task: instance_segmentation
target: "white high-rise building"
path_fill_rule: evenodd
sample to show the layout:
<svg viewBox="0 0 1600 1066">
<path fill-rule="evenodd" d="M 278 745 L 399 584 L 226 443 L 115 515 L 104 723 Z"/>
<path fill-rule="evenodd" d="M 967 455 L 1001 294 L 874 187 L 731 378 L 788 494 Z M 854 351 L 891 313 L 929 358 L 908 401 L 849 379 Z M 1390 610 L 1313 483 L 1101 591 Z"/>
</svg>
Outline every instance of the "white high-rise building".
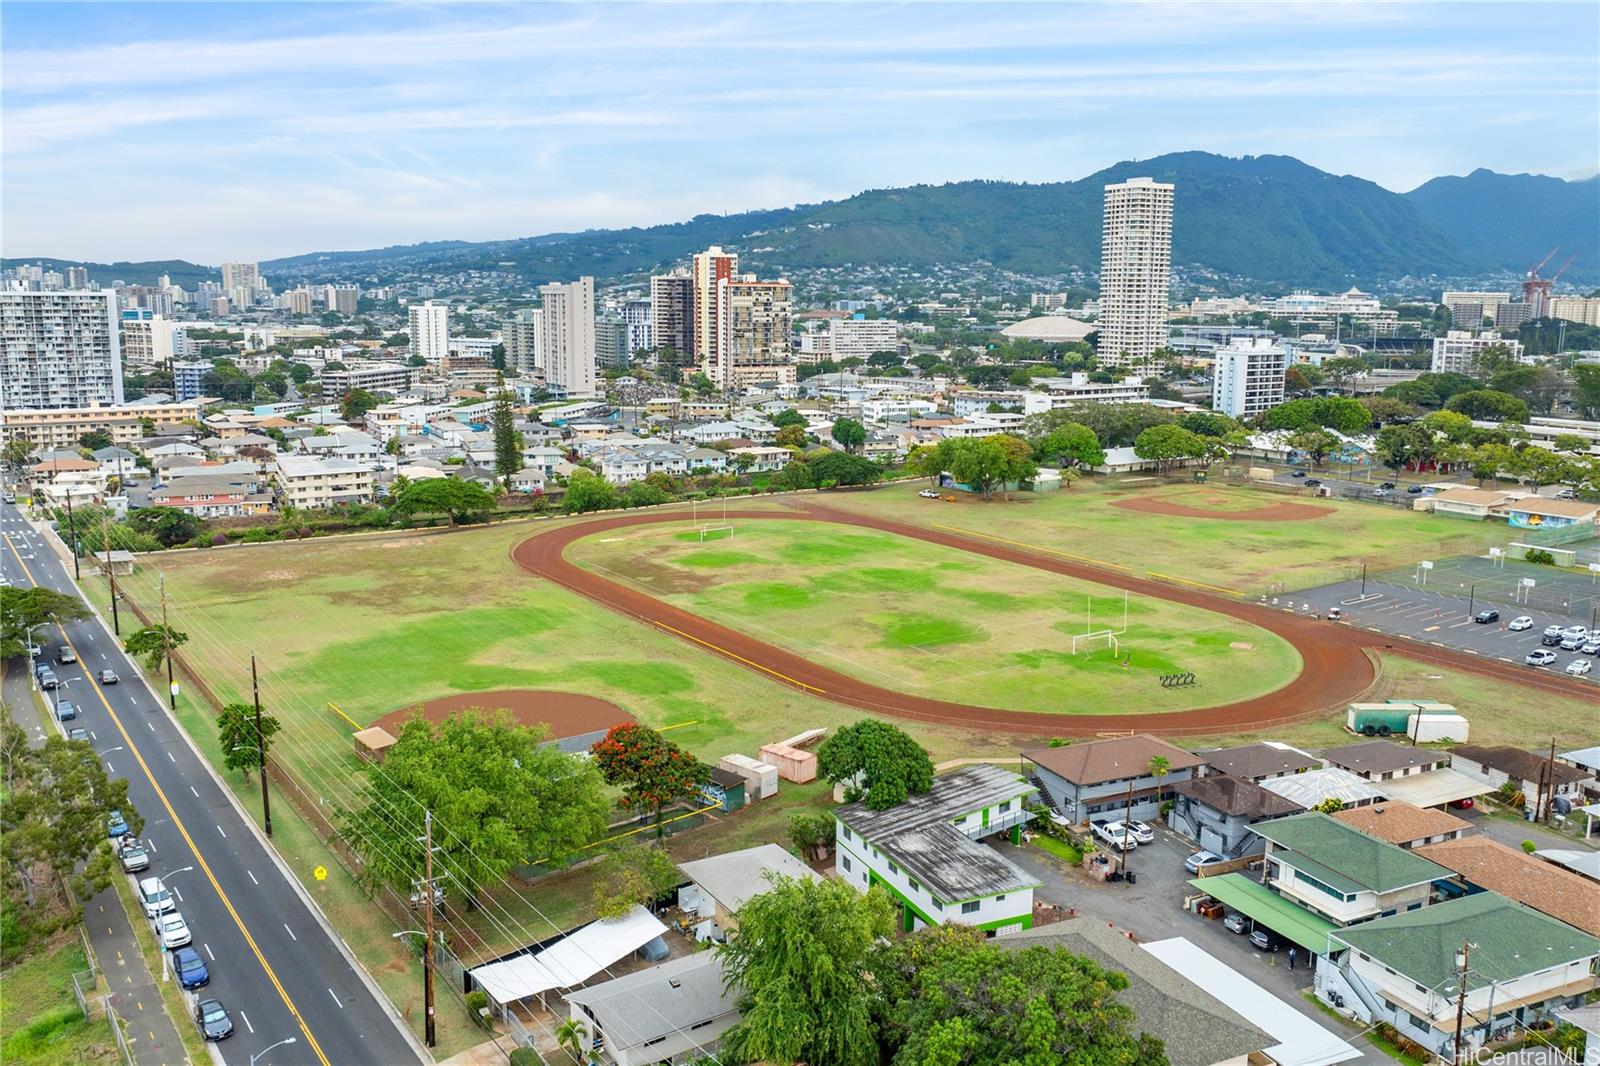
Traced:
<svg viewBox="0 0 1600 1066">
<path fill-rule="evenodd" d="M 409 310 L 410 354 L 420 356 L 431 365 L 440 365 L 448 355 L 449 333 L 449 311 L 448 304 L 431 300 L 421 304 L 411 304 Z"/>
<path fill-rule="evenodd" d="M 253 291 L 264 287 L 257 263 L 242 263 L 226 262 L 221 265 L 222 281 L 222 288 L 226 290 L 245 289 Z"/>
<path fill-rule="evenodd" d="M 1213 365 L 1212 408 L 1217 411 L 1239 419 L 1253 418 L 1284 402 L 1288 353 L 1268 338 L 1243 338 L 1217 351 Z"/>
<path fill-rule="evenodd" d="M 708 375 L 722 389 L 738 389 L 750 384 L 772 380 L 792 385 L 796 377 L 792 356 L 791 319 L 793 288 L 787 280 L 763 281 L 750 274 L 718 281 L 719 305 L 717 331 L 719 345 L 714 357 L 706 362 Z"/>
<path fill-rule="evenodd" d="M 877 352 L 899 352 L 899 326 L 894 320 L 885 319 L 848 318 L 831 320 L 828 326 L 830 338 L 829 343 L 830 358 L 837 361 L 849 358 L 858 358 L 865 360 Z"/>
<path fill-rule="evenodd" d="M 72 408 L 124 402 L 119 317 L 115 291 L 0 292 L 0 409 L 47 408 Z"/>
<path fill-rule="evenodd" d="M 1430 372 L 1435 373 L 1450 373 L 1473 374 L 1482 352 L 1492 346 L 1505 346 L 1516 361 L 1524 361 L 1524 346 L 1519 340 L 1503 337 L 1496 331 L 1449 330 L 1445 337 L 1434 337 Z"/>
<path fill-rule="evenodd" d="M 282 297 L 283 305 L 292 315 L 311 315 L 313 308 L 313 293 L 309 289 L 302 287 L 285 292 Z"/>
<path fill-rule="evenodd" d="M 692 275 L 694 320 L 693 327 L 693 354 L 702 360 L 716 358 L 720 347 L 720 318 L 721 302 L 718 290 L 719 282 L 734 279 L 738 270 L 738 256 L 733 253 L 725 253 L 720 246 L 713 246 L 692 257 Z"/>
<path fill-rule="evenodd" d="M 1143 177 L 1105 186 L 1100 284 L 1098 361 L 1103 367 L 1146 369 L 1152 353 L 1165 344 L 1168 312 L 1174 186 Z"/>
<path fill-rule="evenodd" d="M 596 345 L 593 277 L 585 276 L 572 283 L 552 283 L 540 287 L 542 347 L 546 380 L 551 388 L 563 390 L 570 396 L 593 394 L 596 387 Z"/>
<path fill-rule="evenodd" d="M 86 267 L 78 266 L 69 266 L 66 271 L 66 288 L 74 290 L 81 290 L 89 287 L 89 274 Z"/>
<path fill-rule="evenodd" d="M 627 351 L 629 355 L 650 349 L 653 345 L 652 312 L 651 301 L 644 299 L 627 300 L 623 305 L 621 315 L 628 329 L 627 340 Z"/>
<path fill-rule="evenodd" d="M 190 350 L 186 329 L 183 324 L 159 317 L 130 319 L 125 313 L 121 323 L 122 358 L 125 369 L 144 371 L 189 358 Z"/>
<path fill-rule="evenodd" d="M 506 363 L 508 371 L 521 376 L 533 375 L 535 371 L 543 369 L 544 363 L 542 356 L 542 311 L 538 309 L 518 309 L 512 318 L 502 324 L 502 336 L 506 351 Z"/>
</svg>

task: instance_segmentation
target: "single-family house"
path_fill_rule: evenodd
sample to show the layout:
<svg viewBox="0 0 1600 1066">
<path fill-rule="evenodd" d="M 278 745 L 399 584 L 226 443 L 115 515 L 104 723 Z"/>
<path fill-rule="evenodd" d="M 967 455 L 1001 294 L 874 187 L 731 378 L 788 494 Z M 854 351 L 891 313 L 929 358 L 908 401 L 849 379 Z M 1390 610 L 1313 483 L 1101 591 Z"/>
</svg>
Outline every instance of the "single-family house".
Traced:
<svg viewBox="0 0 1600 1066">
<path fill-rule="evenodd" d="M 1448 752 L 1415 746 L 1405 746 L 1384 740 L 1369 740 L 1327 750 L 1322 753 L 1327 765 L 1342 768 L 1375 784 L 1422 774 L 1447 767 L 1451 761 Z"/>
<path fill-rule="evenodd" d="M 1471 824 L 1442 810 L 1420 807 L 1398 800 L 1386 800 L 1382 803 L 1334 812 L 1334 818 L 1367 834 L 1410 851 L 1420 846 L 1458 839 L 1471 828 Z"/>
<path fill-rule="evenodd" d="M 143 472 L 138 468 L 136 454 L 122 447 L 112 446 L 93 451 L 92 455 L 95 462 L 99 464 L 101 470 L 108 478 L 114 476 L 126 480 L 136 476 L 143 476 Z"/>
<path fill-rule="evenodd" d="M 1281 742 L 1261 742 L 1232 748 L 1208 750 L 1195 753 L 1209 764 L 1210 772 L 1257 783 L 1269 778 L 1287 776 L 1322 767 L 1323 761 L 1308 753 Z"/>
<path fill-rule="evenodd" d="M 1496 789 L 1510 781 L 1525 798 L 1525 805 L 1531 810 L 1543 790 L 1546 807 L 1552 797 L 1564 797 L 1571 803 L 1581 803 L 1582 784 L 1593 777 L 1585 770 L 1520 749 L 1508 746 L 1459 745 L 1451 750 L 1452 768 L 1480 780 Z"/>
<path fill-rule="evenodd" d="M 740 1019 L 737 991 L 728 987 L 720 960 L 713 952 L 707 951 L 683 956 L 657 966 L 565 993 L 570 1019 L 582 1026 L 589 1055 L 584 1059 L 614 1066 L 651 1066 L 658 1063 L 705 1061 L 716 1049 L 719 1039 Z"/>
<path fill-rule="evenodd" d="M 1470 1054 L 1483 1044 L 1547 1018 L 1555 1009 L 1578 1005 L 1600 982 L 1593 971 L 1600 954 L 1600 939 L 1492 892 L 1484 892 L 1331 933 L 1340 948 L 1337 964 L 1318 966 L 1314 984 L 1319 998 L 1367 1023 L 1384 1022 L 1449 1061 L 1460 1061 L 1455 1052 L 1458 1019 L 1462 1049 Z"/>
<path fill-rule="evenodd" d="M 169 507 L 205 518 L 232 517 L 267 514 L 271 511 L 272 496 L 258 491 L 258 485 L 244 485 L 235 477 L 225 474 L 212 476 L 198 476 L 179 478 L 149 492 L 149 505 L 155 507 Z"/>
<path fill-rule="evenodd" d="M 1034 877 L 981 840 L 1003 833 L 1016 840 L 1030 816 L 1023 802 L 1038 789 L 1011 772 L 981 764 L 936 777 L 929 792 L 882 811 L 873 811 L 863 800 L 836 808 L 835 873 L 863 892 L 881 884 L 901 905 L 901 928 L 907 932 L 925 925 L 953 923 L 976 926 L 994 936 L 1032 926 Z"/>
<path fill-rule="evenodd" d="M 1282 896 L 1340 926 L 1428 906 L 1434 894 L 1434 882 L 1448 879 L 1449 871 L 1425 858 L 1379 839 L 1321 812 L 1311 812 L 1256 825 L 1255 830 L 1266 841 L 1264 882 Z"/>
<path fill-rule="evenodd" d="M 286 502 L 300 509 L 324 509 L 339 503 L 369 503 L 373 499 L 374 485 L 372 469 L 365 464 L 337 459 L 327 459 L 297 455 L 278 455 L 275 466 L 275 478 Z"/>
<path fill-rule="evenodd" d="M 688 450 L 686 454 L 690 471 L 709 471 L 715 473 L 723 473 L 728 467 L 728 454 L 717 449 L 702 447 L 695 447 Z"/>
<path fill-rule="evenodd" d="M 1478 835 L 1422 846 L 1417 853 L 1453 872 L 1469 891 L 1491 891 L 1533 908 L 1594 935 L 1600 936 L 1600 887 L 1577 874 L 1484 836 Z"/>
<path fill-rule="evenodd" d="M 729 462 L 737 468 L 748 461 L 747 470 L 753 473 L 780 470 L 793 458 L 793 453 L 790 449 L 773 445 L 769 446 L 756 445 L 745 447 L 736 447 L 729 450 Z"/>
<path fill-rule="evenodd" d="M 1450 488 L 1428 496 L 1419 497 L 1416 502 L 1417 509 L 1431 510 L 1436 514 L 1482 520 L 1488 519 L 1493 509 L 1513 501 L 1514 497 L 1503 491 L 1468 488 Z"/>
<path fill-rule="evenodd" d="M 1022 752 L 1023 758 L 1034 764 L 1034 774 L 1051 805 L 1074 822 L 1087 822 L 1102 815 L 1109 818 L 1126 817 L 1141 820 L 1156 820 L 1160 804 L 1175 797 L 1178 782 L 1202 775 L 1207 765 L 1206 760 L 1147 733 L 1127 737 L 1106 739 L 1059 747 L 1043 747 Z M 1151 771 L 1152 760 L 1165 760 L 1164 772 L 1158 776 Z"/>
<path fill-rule="evenodd" d="M 1600 745 L 1559 753 L 1556 758 L 1564 764 L 1587 773 L 1589 779 L 1580 783 L 1580 787 L 1590 801 L 1600 797 Z"/>
<path fill-rule="evenodd" d="M 1257 823 L 1300 813 L 1304 810 L 1300 805 L 1264 788 L 1252 781 L 1223 774 L 1210 773 L 1204 776 L 1178 782 L 1173 789 L 1176 795 L 1167 822 L 1175 832 L 1197 843 L 1200 847 L 1230 860 L 1263 852 L 1265 844 L 1253 828 Z"/>
<path fill-rule="evenodd" d="M 629 449 L 623 448 L 608 448 L 596 453 L 591 457 L 605 480 L 616 485 L 624 485 L 644 480 L 651 471 L 649 460 Z"/>
<path fill-rule="evenodd" d="M 767 843 L 738 851 L 729 852 L 679 864 L 679 870 L 692 882 L 678 889 L 678 906 L 702 919 L 713 921 L 719 934 L 737 930 L 737 913 L 750 898 L 769 890 L 775 877 L 819 882 L 823 879 L 803 862 L 778 845 Z"/>
</svg>

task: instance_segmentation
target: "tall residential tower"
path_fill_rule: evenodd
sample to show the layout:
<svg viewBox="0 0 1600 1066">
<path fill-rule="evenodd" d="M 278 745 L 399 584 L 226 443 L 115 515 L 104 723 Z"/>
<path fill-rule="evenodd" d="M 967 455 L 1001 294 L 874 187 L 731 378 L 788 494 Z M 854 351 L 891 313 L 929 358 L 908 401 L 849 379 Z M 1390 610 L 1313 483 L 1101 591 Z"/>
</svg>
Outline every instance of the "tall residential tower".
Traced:
<svg viewBox="0 0 1600 1066">
<path fill-rule="evenodd" d="M 411 354 L 422 357 L 428 364 L 437 366 L 443 363 L 449 351 L 448 304 L 430 300 L 421 304 L 412 304 L 409 308 L 409 333 Z"/>
<path fill-rule="evenodd" d="M 121 346 L 116 292 L 108 291 L 7 291 L 0 294 L 0 409 L 74 408 L 123 403 Z"/>
<path fill-rule="evenodd" d="M 1144 176 L 1105 186 L 1102 256 L 1100 283 L 1098 360 L 1102 367 L 1145 371 L 1153 352 L 1166 344 L 1174 187 Z"/>
<path fill-rule="evenodd" d="M 720 315 L 721 304 L 718 292 L 718 282 L 734 279 L 738 270 L 738 255 L 724 252 L 720 246 L 712 246 L 704 252 L 692 256 L 692 278 L 694 311 L 693 354 L 702 360 L 717 358 L 720 346 Z"/>
<path fill-rule="evenodd" d="M 586 276 L 573 283 L 552 283 L 540 287 L 541 307 L 541 344 L 547 383 L 554 390 L 563 390 L 568 395 L 590 395 L 596 390 L 596 344 L 593 277 Z"/>
</svg>

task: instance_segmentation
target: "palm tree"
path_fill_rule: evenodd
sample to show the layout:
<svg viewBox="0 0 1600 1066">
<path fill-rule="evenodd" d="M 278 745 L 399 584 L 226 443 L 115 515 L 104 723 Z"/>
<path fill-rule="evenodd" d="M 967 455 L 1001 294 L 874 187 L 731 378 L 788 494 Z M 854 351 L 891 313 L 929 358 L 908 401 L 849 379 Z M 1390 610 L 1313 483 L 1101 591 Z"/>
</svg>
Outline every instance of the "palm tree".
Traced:
<svg viewBox="0 0 1600 1066">
<path fill-rule="evenodd" d="M 1153 755 L 1147 765 L 1147 773 L 1157 779 L 1157 798 L 1158 819 L 1161 800 L 1161 783 L 1170 770 L 1170 763 L 1166 757 L 1159 755 Z"/>
<path fill-rule="evenodd" d="M 586 1060 L 585 1052 L 588 1041 L 588 1033 L 584 1022 L 569 1017 L 555 1029 L 555 1036 L 558 1044 L 571 1058 L 576 1063 L 582 1063 Z"/>
</svg>

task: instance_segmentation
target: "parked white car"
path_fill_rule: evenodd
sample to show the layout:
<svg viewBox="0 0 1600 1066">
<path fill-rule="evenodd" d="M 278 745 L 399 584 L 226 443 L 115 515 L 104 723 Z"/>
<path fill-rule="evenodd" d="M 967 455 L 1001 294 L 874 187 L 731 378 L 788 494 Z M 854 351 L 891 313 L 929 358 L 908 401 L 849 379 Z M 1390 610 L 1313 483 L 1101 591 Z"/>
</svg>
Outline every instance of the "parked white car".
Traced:
<svg viewBox="0 0 1600 1066">
<path fill-rule="evenodd" d="M 1581 676 L 1591 673 L 1592 665 L 1590 660 L 1584 659 L 1577 659 L 1570 663 L 1565 671 L 1568 675 Z"/>
<path fill-rule="evenodd" d="M 1154 834 L 1151 826 L 1140 821 L 1134 820 L 1125 823 L 1127 829 L 1138 844 L 1147 845 L 1154 842 Z"/>
<path fill-rule="evenodd" d="M 146 917 L 154 919 L 159 915 L 176 909 L 170 893 L 158 877 L 148 877 L 139 881 L 138 892 Z"/>
<path fill-rule="evenodd" d="M 192 939 L 191 933 L 182 914 L 175 910 L 161 916 L 157 921 L 162 945 L 170 951 L 190 944 Z"/>
<path fill-rule="evenodd" d="M 1530 616 L 1518 616 L 1511 621 L 1508 625 L 1508 630 L 1520 632 L 1531 629 L 1534 623 Z"/>
</svg>

